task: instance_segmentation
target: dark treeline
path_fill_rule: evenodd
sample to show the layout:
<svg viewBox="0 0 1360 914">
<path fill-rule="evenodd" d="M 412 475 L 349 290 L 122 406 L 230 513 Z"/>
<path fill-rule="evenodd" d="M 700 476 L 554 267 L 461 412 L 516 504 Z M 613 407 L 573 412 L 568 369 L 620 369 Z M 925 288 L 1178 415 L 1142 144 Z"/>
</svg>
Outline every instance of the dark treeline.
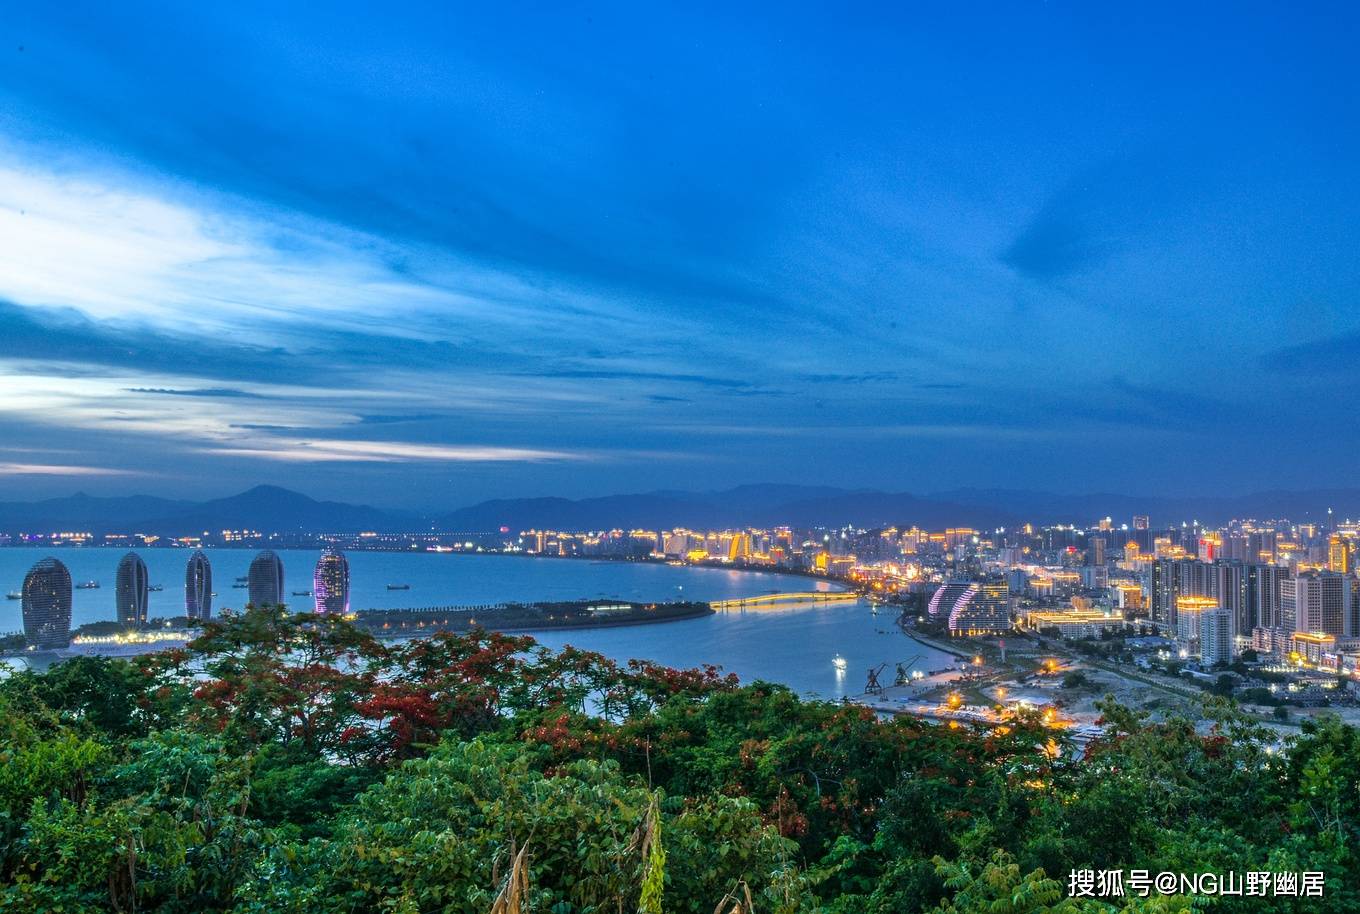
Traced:
<svg viewBox="0 0 1360 914">
<path fill-rule="evenodd" d="M 1125 708 L 1107 707 L 1108 735 L 1074 759 L 1034 720 L 992 733 L 875 717 L 862 709 L 800 700 L 781 686 L 737 683 L 713 670 L 677 671 L 570 649 L 553 653 L 526 639 L 479 632 L 387 645 L 340 619 L 260 610 L 210 624 L 187 649 L 128 660 L 84 657 L 0 681 L 0 912 L 541 912 L 547 914 L 836 912 L 842 914 L 1182 911 L 1205 903 L 1182 897 L 1099 901 L 1066 897 L 1071 870 L 1325 872 L 1326 898 L 1223 898 L 1209 908 L 1225 912 L 1360 911 L 1360 750 L 1355 731 L 1333 721 L 1308 726 L 1286 746 L 1221 702 L 1206 706 L 1215 728 L 1205 736 L 1184 720 L 1153 724 Z"/>
</svg>

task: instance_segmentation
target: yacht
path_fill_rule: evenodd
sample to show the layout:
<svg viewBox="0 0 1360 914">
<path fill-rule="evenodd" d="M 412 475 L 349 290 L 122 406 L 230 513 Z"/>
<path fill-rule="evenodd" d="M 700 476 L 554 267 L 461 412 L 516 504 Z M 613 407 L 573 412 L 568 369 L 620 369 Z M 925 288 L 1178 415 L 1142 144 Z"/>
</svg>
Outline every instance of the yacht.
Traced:
<svg viewBox="0 0 1360 914">
<path fill-rule="evenodd" d="M 832 660 L 833 664 L 838 671 L 845 671 L 848 666 L 848 661 L 843 657 L 838 654 Z"/>
<path fill-rule="evenodd" d="M 97 580 L 91 580 L 75 584 L 75 589 L 99 589 L 101 585 Z"/>
<path fill-rule="evenodd" d="M 6 594 L 8 600 L 22 600 L 22 592 L 10 592 Z"/>
</svg>

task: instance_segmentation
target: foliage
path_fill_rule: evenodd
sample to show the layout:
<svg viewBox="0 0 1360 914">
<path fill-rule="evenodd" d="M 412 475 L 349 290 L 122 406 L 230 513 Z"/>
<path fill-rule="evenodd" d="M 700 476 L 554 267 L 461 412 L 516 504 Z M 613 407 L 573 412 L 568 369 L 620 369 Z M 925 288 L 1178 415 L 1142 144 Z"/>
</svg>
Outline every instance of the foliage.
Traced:
<svg viewBox="0 0 1360 914">
<path fill-rule="evenodd" d="M 862 708 L 801 700 L 784 687 L 758 682 L 742 687 L 713 669 L 677 671 L 483 632 L 383 644 L 342 620 L 264 609 L 213 621 L 187 649 L 133 661 L 85 657 L 0 680 L 0 911 L 334 912 L 483 912 L 775 914 L 925 911 L 998 914 L 1207 911 L 1209 898 L 1068 898 L 1067 874 L 1080 870 L 1325 872 L 1327 910 L 1360 912 L 1360 738 L 1337 720 L 1307 721 L 1288 743 L 1238 713 L 1229 698 L 1206 697 L 1201 724 L 1103 705 L 1107 732 L 1080 753 L 1044 751 L 1051 733 L 1027 719 L 1006 732 L 941 727 L 908 718 L 882 720 Z M 1317 909 L 1315 899 L 1229 897 L 1213 900 L 1217 912 L 1291 912 Z"/>
</svg>

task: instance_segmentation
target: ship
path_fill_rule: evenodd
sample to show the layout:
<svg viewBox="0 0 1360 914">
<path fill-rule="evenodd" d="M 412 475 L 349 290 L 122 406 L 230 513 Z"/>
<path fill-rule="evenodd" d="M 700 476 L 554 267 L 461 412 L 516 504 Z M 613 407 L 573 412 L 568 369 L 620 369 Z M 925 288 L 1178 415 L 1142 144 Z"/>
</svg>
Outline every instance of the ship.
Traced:
<svg viewBox="0 0 1360 914">
<path fill-rule="evenodd" d="M 410 584 L 389 584 L 386 585 L 388 591 L 397 591 L 410 590 Z"/>
<path fill-rule="evenodd" d="M 75 589 L 99 589 L 101 585 L 98 581 L 92 580 L 75 584 Z"/>
<path fill-rule="evenodd" d="M 156 584 L 158 585 L 150 585 L 147 589 L 151 592 L 160 592 L 164 589 L 163 585 Z"/>
<path fill-rule="evenodd" d="M 847 660 L 838 654 L 832 659 L 833 666 L 839 671 L 845 671 L 848 666 Z"/>
<path fill-rule="evenodd" d="M 249 587 L 248 583 L 242 582 L 235 582 L 231 587 L 238 589 L 245 589 Z"/>
<path fill-rule="evenodd" d="M 7 599 L 14 600 L 22 600 L 22 592 L 10 592 L 6 594 Z"/>
<path fill-rule="evenodd" d="M 312 595 L 312 591 L 308 590 L 304 590 L 300 591 L 295 590 L 290 592 L 294 596 L 303 597 Z"/>
</svg>

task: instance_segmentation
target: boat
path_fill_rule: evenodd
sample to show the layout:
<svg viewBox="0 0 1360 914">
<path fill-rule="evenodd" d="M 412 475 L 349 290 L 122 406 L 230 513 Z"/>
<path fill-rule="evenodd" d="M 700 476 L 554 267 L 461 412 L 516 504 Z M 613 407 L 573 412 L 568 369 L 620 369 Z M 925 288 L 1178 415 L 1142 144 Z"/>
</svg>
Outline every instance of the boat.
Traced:
<svg viewBox="0 0 1360 914">
<path fill-rule="evenodd" d="M 248 583 L 238 582 L 233 583 L 232 587 L 238 589 L 245 589 L 249 587 Z"/>
<path fill-rule="evenodd" d="M 76 584 L 75 589 L 99 589 L 101 585 L 98 581 L 92 580 Z"/>
<path fill-rule="evenodd" d="M 150 585 L 147 589 L 151 592 L 159 592 L 163 591 L 164 587 L 158 584 L 159 585 Z"/>
<path fill-rule="evenodd" d="M 848 666 L 848 661 L 838 654 L 832 660 L 833 664 L 838 671 L 845 671 Z"/>
<path fill-rule="evenodd" d="M 14 600 L 22 600 L 22 592 L 10 592 L 6 594 L 7 599 Z"/>
<path fill-rule="evenodd" d="M 386 585 L 388 591 L 399 591 L 410 590 L 410 584 L 389 584 Z"/>
<path fill-rule="evenodd" d="M 309 590 L 295 591 L 297 590 L 290 592 L 294 596 L 311 596 L 313 592 Z"/>
</svg>

